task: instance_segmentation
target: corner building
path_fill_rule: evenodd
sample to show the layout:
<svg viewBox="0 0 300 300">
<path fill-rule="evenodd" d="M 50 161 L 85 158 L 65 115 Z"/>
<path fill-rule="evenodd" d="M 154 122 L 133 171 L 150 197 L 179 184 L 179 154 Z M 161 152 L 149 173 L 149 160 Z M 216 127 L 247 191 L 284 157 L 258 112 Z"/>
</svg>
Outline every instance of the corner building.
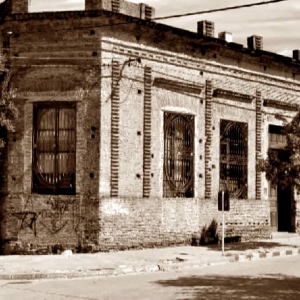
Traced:
<svg viewBox="0 0 300 300">
<path fill-rule="evenodd" d="M 291 120 L 297 111 L 300 92 L 300 76 L 299 51 L 295 50 L 291 58 L 264 51 L 262 37 L 256 36 L 249 37 L 247 47 L 231 42 L 229 33 L 224 32 L 214 38 L 214 23 L 200 20 L 197 33 L 187 31 L 153 22 L 155 9 L 145 4 L 136 4 L 121 0 L 86 0 L 86 9 L 82 11 L 29 13 L 27 0 L 6 0 L 0 7 L 0 20 L 2 59 L 12 74 L 11 85 L 15 92 L 14 100 L 20 112 L 15 131 L 9 135 L 7 161 L 1 187 L 1 236 L 2 250 L 6 253 L 49 253 L 59 246 L 85 251 L 91 251 L 186 244 L 214 218 L 221 224 L 223 215 L 218 210 L 217 198 L 219 190 L 229 189 L 230 195 L 230 211 L 226 213 L 226 236 L 240 236 L 244 239 L 269 236 L 271 232 L 283 231 L 300 232 L 300 197 L 290 189 L 282 190 L 269 184 L 256 167 L 257 160 L 265 156 L 270 147 L 282 153 L 285 139 L 280 130 L 285 120 Z"/>
</svg>

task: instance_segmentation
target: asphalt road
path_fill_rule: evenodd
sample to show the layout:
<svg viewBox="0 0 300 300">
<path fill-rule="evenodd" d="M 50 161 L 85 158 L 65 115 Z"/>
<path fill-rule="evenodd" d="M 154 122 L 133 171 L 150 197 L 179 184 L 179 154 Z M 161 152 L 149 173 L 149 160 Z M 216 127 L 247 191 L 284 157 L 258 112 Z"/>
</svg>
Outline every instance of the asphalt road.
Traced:
<svg viewBox="0 0 300 300">
<path fill-rule="evenodd" d="M 135 300 L 158 299 L 169 300 L 179 299 L 184 300 L 209 299 L 253 299 L 257 300 L 268 299 L 300 299 L 300 256 L 289 257 L 238 263 L 174 272 L 144 274 L 104 278 L 80 279 L 73 280 L 21 281 L 0 281 L 0 300 L 21 300 L 64 300 L 68 299 L 87 300 Z"/>
</svg>

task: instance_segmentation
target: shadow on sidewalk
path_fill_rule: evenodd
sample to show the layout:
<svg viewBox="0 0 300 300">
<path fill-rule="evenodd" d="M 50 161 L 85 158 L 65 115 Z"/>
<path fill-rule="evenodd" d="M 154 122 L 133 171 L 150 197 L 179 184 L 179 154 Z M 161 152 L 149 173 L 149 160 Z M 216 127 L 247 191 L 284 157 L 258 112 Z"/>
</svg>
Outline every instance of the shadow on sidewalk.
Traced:
<svg viewBox="0 0 300 300">
<path fill-rule="evenodd" d="M 180 277 L 176 279 L 164 280 L 154 282 L 165 287 L 178 287 L 183 288 L 178 291 L 181 300 L 197 300 L 204 299 L 208 300 L 213 299 L 228 299 L 233 300 L 248 299 L 265 300 L 274 299 L 278 300 L 291 299 L 299 299 L 300 287 L 299 282 L 299 278 L 280 274 L 273 275 L 269 274 L 266 274 L 259 278 L 244 276 L 200 276 Z"/>
<path fill-rule="evenodd" d="M 236 251 L 257 250 L 262 248 L 265 249 L 270 249 L 278 247 L 287 247 L 285 246 L 297 248 L 295 247 L 297 246 L 287 245 L 283 244 L 274 242 L 251 241 L 249 242 L 238 242 L 226 243 L 225 241 L 225 251 L 230 251 L 234 250 Z M 222 249 L 222 244 L 220 243 L 218 244 L 205 245 L 208 249 L 209 250 L 221 251 Z"/>
</svg>

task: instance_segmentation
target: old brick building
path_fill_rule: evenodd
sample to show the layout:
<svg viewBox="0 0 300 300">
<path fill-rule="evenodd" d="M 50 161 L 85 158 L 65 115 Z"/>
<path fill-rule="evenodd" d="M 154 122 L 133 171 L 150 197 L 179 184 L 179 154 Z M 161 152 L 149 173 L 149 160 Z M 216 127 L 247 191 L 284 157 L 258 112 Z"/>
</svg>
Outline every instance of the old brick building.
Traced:
<svg viewBox="0 0 300 300">
<path fill-rule="evenodd" d="M 270 187 L 262 174 L 256 170 L 256 160 L 265 156 L 268 148 L 282 149 L 285 141 L 279 130 L 285 120 L 290 120 L 297 110 L 300 93 L 300 74 L 299 51 L 294 51 L 293 59 L 262 50 L 262 38 L 257 36 L 248 37 L 248 47 L 226 41 L 227 33 L 222 33 L 215 39 L 213 22 L 204 21 L 198 22 L 198 32 L 194 33 L 153 22 L 154 8 L 144 4 L 135 4 L 121 0 L 86 0 L 86 11 L 34 13 L 28 13 L 28 0 L 8 0 L 0 5 L 1 45 L 12 75 L 12 87 L 16 92 L 15 102 L 20 112 L 15 132 L 9 135 L 7 164 L 1 191 L 1 240 L 6 253 L 21 250 L 25 252 L 48 251 L 53 246 L 61 244 L 65 247 L 83 247 L 92 250 L 122 249 L 132 247 L 188 243 L 192 235 L 215 218 L 221 223 L 221 215 L 217 207 L 218 190 L 228 188 L 231 196 L 230 212 L 226 213 L 227 234 L 248 237 L 266 237 L 273 231 L 300 231 L 300 199 L 289 190 L 279 190 L 275 187 Z"/>
</svg>

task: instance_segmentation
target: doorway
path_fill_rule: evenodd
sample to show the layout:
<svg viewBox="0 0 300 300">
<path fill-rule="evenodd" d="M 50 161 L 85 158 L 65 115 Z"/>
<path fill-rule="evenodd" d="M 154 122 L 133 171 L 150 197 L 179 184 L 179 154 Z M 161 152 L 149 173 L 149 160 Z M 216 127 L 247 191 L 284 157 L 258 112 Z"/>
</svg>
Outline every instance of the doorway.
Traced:
<svg viewBox="0 0 300 300">
<path fill-rule="evenodd" d="M 277 188 L 277 205 L 278 225 L 278 231 L 291 232 L 292 230 L 292 201 L 292 191 L 291 187 L 285 188 L 281 188 L 279 185 Z"/>
<path fill-rule="evenodd" d="M 278 231 L 291 232 L 295 230 L 295 217 L 293 211 L 293 190 L 291 186 L 287 186 L 283 187 L 279 185 L 278 186 L 269 184 L 269 189 L 270 212 L 271 216 L 271 227 L 272 231 Z M 278 159 L 282 162 L 290 162 L 290 153 L 285 149 L 286 141 L 286 137 L 283 131 L 283 127 L 274 125 L 269 125 L 269 148 Z"/>
</svg>

